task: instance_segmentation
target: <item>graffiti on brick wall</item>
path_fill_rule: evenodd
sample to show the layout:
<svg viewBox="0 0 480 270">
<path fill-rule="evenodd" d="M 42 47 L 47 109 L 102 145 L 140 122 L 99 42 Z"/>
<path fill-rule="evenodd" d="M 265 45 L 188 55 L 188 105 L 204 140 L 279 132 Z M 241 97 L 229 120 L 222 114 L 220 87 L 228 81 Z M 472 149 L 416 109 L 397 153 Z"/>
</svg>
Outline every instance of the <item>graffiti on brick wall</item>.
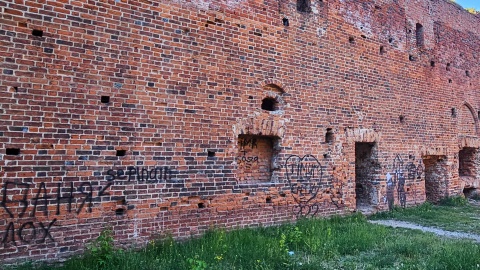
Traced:
<svg viewBox="0 0 480 270">
<path fill-rule="evenodd" d="M 106 172 L 107 176 L 107 181 L 112 181 L 117 180 L 130 182 L 133 181 L 151 183 L 162 183 L 168 180 L 171 180 L 173 172 L 170 168 L 166 167 L 153 167 L 155 168 L 129 166 L 125 169 L 110 169 Z"/>
<path fill-rule="evenodd" d="M 320 191 L 323 174 L 323 170 L 321 165 L 317 158 L 309 154 L 302 157 L 296 155 L 292 155 L 287 158 L 285 162 L 286 177 L 294 199 L 297 205 L 294 208 L 294 212 L 298 217 L 303 216 L 316 215 L 320 208 L 319 204 L 315 199 Z"/>
<path fill-rule="evenodd" d="M 110 169 L 105 172 L 107 182 L 101 185 L 96 182 L 61 182 L 53 183 L 49 182 L 27 183 L 8 181 L 3 184 L 0 205 L 4 212 L 7 218 L 12 220 L 7 223 L 3 234 L 0 238 L 3 244 L 11 243 L 16 246 L 18 241 L 27 244 L 44 242 L 48 240 L 55 241 L 50 231 L 57 221 L 56 217 L 51 222 L 34 222 L 30 219 L 39 216 L 47 218 L 53 209 L 56 216 L 67 213 L 80 214 L 84 209 L 88 212 L 92 212 L 93 201 L 101 201 L 101 197 L 110 196 L 109 190 L 114 183 L 119 184 L 140 182 L 151 183 L 163 183 L 172 179 L 173 171 L 167 167 L 156 167 L 152 168 L 142 167 L 128 167 L 125 169 Z M 28 220 L 22 223 L 22 219 Z"/>
<path fill-rule="evenodd" d="M 406 196 L 405 185 L 407 181 L 412 182 L 417 181 L 421 181 L 424 170 L 423 163 L 419 160 L 417 164 L 415 164 L 415 158 L 409 155 L 409 161 L 405 163 L 400 154 L 398 154 L 394 159 L 392 165 L 392 171 L 387 173 L 386 177 L 387 187 L 387 194 L 385 200 L 388 204 L 389 209 L 392 210 L 394 206 L 395 200 L 395 190 L 397 193 L 397 197 L 401 206 L 405 208 L 407 199 Z"/>
<path fill-rule="evenodd" d="M 258 145 L 257 138 L 253 137 L 246 137 L 244 138 L 239 138 L 239 142 L 240 150 L 241 155 L 237 157 L 237 163 L 238 163 L 240 167 L 244 167 L 246 169 L 251 169 L 251 168 L 254 163 L 258 163 L 260 157 L 256 156 L 248 156 L 249 149 L 257 149 Z"/>
</svg>

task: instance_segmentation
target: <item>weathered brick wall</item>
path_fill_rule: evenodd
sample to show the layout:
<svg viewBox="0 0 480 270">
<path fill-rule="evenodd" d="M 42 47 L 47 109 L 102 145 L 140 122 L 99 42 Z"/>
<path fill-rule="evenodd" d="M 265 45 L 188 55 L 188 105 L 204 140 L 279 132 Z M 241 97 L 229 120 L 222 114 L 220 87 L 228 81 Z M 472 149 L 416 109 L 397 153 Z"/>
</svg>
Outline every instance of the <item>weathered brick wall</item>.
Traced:
<svg viewBox="0 0 480 270">
<path fill-rule="evenodd" d="M 191 0 L 36 1 L 2 0 L 0 4 L 0 91 L 1 95 L 0 156 L 1 199 L 0 210 L 0 260 L 7 263 L 17 260 L 58 259 L 82 252 L 86 243 L 97 237 L 102 229 L 111 228 L 119 245 L 143 244 L 151 238 L 169 234 L 182 239 L 216 226 L 228 228 L 276 224 L 304 216 L 346 213 L 357 210 L 357 200 L 373 210 L 384 210 L 395 205 L 412 205 L 462 193 L 464 187 L 477 188 L 478 175 L 470 175 L 468 184 L 459 175 L 459 164 L 478 164 L 478 155 L 460 155 L 464 147 L 476 151 L 480 147 L 478 120 L 480 105 L 479 61 L 480 18 L 445 0 L 308 1 L 284 0 Z M 371 145 L 367 159 L 359 159 L 364 145 Z M 359 192 L 359 183 L 369 188 Z"/>
</svg>

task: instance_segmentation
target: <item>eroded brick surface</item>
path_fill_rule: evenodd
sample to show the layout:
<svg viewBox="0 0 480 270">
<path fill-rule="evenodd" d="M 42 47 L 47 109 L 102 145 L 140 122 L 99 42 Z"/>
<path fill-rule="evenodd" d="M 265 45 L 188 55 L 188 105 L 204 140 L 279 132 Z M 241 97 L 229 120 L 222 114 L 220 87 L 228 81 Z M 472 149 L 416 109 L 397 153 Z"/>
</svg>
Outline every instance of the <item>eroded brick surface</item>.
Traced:
<svg viewBox="0 0 480 270">
<path fill-rule="evenodd" d="M 143 244 L 151 238 L 170 234 L 180 239 L 199 234 L 215 226 L 231 228 L 276 224 L 300 217 L 350 213 L 363 204 L 374 210 L 386 210 L 396 205 L 407 206 L 458 194 L 478 187 L 478 155 L 467 155 L 462 149 L 478 153 L 480 142 L 478 137 L 480 18 L 445 0 L 391 1 L 206 0 L 33 1 L 0 0 L 0 176 L 1 180 L 0 259 L 4 264 L 19 260 L 46 260 L 63 258 L 82 252 L 87 242 L 97 237 L 103 228 L 111 228 L 119 245 Z M 372 152 L 362 159 L 362 146 L 373 145 Z"/>
</svg>

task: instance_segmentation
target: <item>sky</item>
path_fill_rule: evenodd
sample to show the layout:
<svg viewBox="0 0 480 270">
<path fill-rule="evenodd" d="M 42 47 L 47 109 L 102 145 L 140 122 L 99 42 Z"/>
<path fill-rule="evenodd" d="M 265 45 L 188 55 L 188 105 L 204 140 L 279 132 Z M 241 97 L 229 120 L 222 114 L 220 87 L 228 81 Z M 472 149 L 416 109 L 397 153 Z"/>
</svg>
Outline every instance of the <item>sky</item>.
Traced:
<svg viewBox="0 0 480 270">
<path fill-rule="evenodd" d="M 455 2 L 461 5 L 462 7 L 467 8 L 472 7 L 476 9 L 476 10 L 480 10 L 480 0 L 456 0 Z"/>
</svg>

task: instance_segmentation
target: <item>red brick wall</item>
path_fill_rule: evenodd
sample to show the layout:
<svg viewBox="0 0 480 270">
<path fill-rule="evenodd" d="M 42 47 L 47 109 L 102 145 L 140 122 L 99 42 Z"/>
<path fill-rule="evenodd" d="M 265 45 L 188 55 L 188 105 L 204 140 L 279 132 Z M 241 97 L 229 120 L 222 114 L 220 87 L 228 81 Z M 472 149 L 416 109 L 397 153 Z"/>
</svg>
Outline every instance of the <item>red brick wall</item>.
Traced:
<svg viewBox="0 0 480 270">
<path fill-rule="evenodd" d="M 212 227 L 237 227 L 276 224 L 299 217 L 356 211 L 355 143 L 375 143 L 375 172 L 368 183 L 372 210 L 384 210 L 394 205 L 413 205 L 426 201 L 426 164 L 431 169 L 441 167 L 443 177 L 436 182 L 435 199 L 461 193 L 465 184 L 459 177 L 458 153 L 463 147 L 480 148 L 478 136 L 480 19 L 446 0 L 393 1 L 313 1 L 308 13 L 298 11 L 296 1 L 214 0 L 189 1 L 183 0 L 161 1 L 130 0 L 106 1 L 31 1 L 5 0 L 0 2 L 0 169 L 1 188 L 0 223 L 0 260 L 6 263 L 26 259 L 57 259 L 81 252 L 87 242 L 97 237 L 102 229 L 111 227 L 119 244 L 144 243 L 154 236 L 170 234 L 180 238 L 200 233 Z M 246 170 L 239 161 L 242 145 L 239 140 L 252 135 L 263 142 L 248 152 L 262 162 Z M 274 111 L 261 109 L 265 98 L 275 102 Z M 418 43 L 417 24 L 422 26 L 422 44 Z M 430 164 L 441 158 L 441 164 Z"/>
</svg>

